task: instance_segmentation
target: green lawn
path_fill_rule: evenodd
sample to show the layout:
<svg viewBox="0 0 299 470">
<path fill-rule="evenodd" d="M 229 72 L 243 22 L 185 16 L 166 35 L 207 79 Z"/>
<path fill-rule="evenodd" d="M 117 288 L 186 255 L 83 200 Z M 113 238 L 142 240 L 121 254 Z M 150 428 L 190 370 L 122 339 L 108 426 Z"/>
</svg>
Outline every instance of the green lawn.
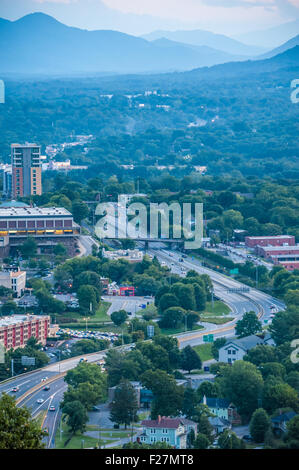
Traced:
<svg viewBox="0 0 299 470">
<path fill-rule="evenodd" d="M 219 325 L 225 324 L 233 320 L 235 318 L 227 317 L 226 318 L 207 316 L 201 316 L 201 321 L 203 322 L 210 323 L 214 324 Z"/>
<path fill-rule="evenodd" d="M 64 423 L 62 423 L 62 438 L 60 441 L 60 429 L 58 428 L 56 433 L 55 440 L 55 449 L 71 449 L 92 448 L 98 446 L 99 440 L 95 438 L 91 437 L 78 433 L 74 436 L 72 438 L 65 447 L 65 442 L 69 439 L 70 435 L 67 425 Z M 100 442 L 101 448 L 106 444 L 110 443 L 115 441 L 112 439 L 105 439 L 105 443 L 102 438 Z M 104 437 L 106 436 L 101 436 Z"/>
<path fill-rule="evenodd" d="M 110 317 L 107 315 L 107 311 L 108 311 L 111 305 L 111 303 L 107 302 L 101 302 L 101 303 L 95 315 L 89 317 L 88 323 L 94 325 L 106 323 L 111 321 Z M 76 312 L 77 313 L 68 313 L 69 316 L 75 320 L 79 320 L 79 322 L 75 323 L 73 323 L 61 324 L 61 327 L 74 328 L 80 329 L 82 328 L 86 329 L 86 323 L 83 316 Z M 57 317 L 58 322 L 59 324 L 59 317 Z"/>
<path fill-rule="evenodd" d="M 212 344 L 210 343 L 206 343 L 208 344 L 204 344 L 196 346 L 193 348 L 199 355 L 202 361 L 202 362 L 207 361 L 211 359 L 213 359 L 212 352 L 211 353 Z"/>
<path fill-rule="evenodd" d="M 176 329 L 169 329 L 163 328 L 161 329 L 161 333 L 164 335 L 173 335 L 186 332 L 185 331 L 185 327 L 183 324 L 182 326 Z M 199 325 L 195 325 L 192 331 L 200 330 L 204 328 L 203 327 Z M 192 330 L 187 330 L 187 332 L 190 332 Z"/>
<path fill-rule="evenodd" d="M 214 301 L 214 307 L 213 309 L 212 302 L 207 302 L 206 307 L 204 314 L 205 315 L 209 315 L 218 316 L 227 315 L 232 312 L 231 311 L 229 307 L 224 303 L 221 301 Z"/>
</svg>

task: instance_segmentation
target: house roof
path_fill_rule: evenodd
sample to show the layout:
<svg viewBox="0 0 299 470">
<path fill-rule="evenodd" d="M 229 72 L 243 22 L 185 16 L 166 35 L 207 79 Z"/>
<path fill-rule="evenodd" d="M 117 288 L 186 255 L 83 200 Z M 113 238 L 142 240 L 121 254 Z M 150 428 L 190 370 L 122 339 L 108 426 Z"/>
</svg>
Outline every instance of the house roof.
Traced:
<svg viewBox="0 0 299 470">
<path fill-rule="evenodd" d="M 178 417 L 174 418 L 166 417 L 160 417 L 159 415 L 158 419 L 154 420 L 143 420 L 141 424 L 146 427 L 151 428 L 177 429 L 180 425 L 186 425 L 197 424 L 192 421 L 187 419 Z"/>
<path fill-rule="evenodd" d="M 206 398 L 206 403 L 209 408 L 217 408 L 228 409 L 231 404 L 231 402 L 229 400 L 221 398 Z"/>
<path fill-rule="evenodd" d="M 223 348 L 227 349 L 230 345 L 234 345 L 242 349 L 246 352 L 251 349 L 260 344 L 264 344 L 264 340 L 255 335 L 250 336 L 239 339 L 233 340 L 227 343 Z"/>
<path fill-rule="evenodd" d="M 283 413 L 279 415 L 278 415 L 271 419 L 272 422 L 275 423 L 280 423 L 289 421 L 298 414 L 293 411 L 288 411 L 290 412 Z"/>
<path fill-rule="evenodd" d="M 226 427 L 230 426 L 229 420 L 228 422 L 227 420 L 217 417 L 209 417 L 208 419 L 211 425 L 215 427 L 221 426 L 225 426 Z"/>
</svg>

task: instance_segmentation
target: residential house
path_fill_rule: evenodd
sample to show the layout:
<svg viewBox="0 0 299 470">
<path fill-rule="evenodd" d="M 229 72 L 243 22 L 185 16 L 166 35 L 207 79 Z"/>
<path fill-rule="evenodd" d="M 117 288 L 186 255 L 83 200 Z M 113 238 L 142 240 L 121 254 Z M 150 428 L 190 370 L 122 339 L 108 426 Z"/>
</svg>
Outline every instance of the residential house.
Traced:
<svg viewBox="0 0 299 470">
<path fill-rule="evenodd" d="M 203 396 L 202 403 L 208 407 L 210 411 L 214 416 L 224 420 L 229 423 L 233 425 L 241 424 L 241 418 L 237 411 L 236 406 L 227 399 L 219 398 L 210 398 Z"/>
<path fill-rule="evenodd" d="M 174 418 L 157 416 L 159 417 L 155 420 L 146 420 L 142 421 L 143 431 L 139 438 L 140 444 L 146 444 L 153 445 L 157 442 L 164 442 L 177 449 L 187 449 L 187 434 L 193 429 L 196 436 L 197 432 L 197 423 L 187 419 L 178 417 Z"/>
<path fill-rule="evenodd" d="M 208 419 L 210 423 L 213 427 L 215 434 L 217 434 L 217 435 L 222 433 L 227 429 L 231 429 L 231 423 L 228 421 L 224 419 L 220 418 L 216 416 L 217 417 L 209 417 Z"/>
<path fill-rule="evenodd" d="M 293 411 L 288 411 L 290 412 L 281 413 L 271 419 L 274 434 L 275 434 L 280 437 L 282 435 L 287 431 L 287 423 L 297 415 L 298 414 Z"/>
<path fill-rule="evenodd" d="M 222 347 L 219 351 L 219 362 L 229 363 L 231 364 L 238 360 L 243 360 L 243 357 L 253 348 L 260 344 L 266 344 L 265 340 L 255 335 L 252 335 L 247 337 L 239 339 L 235 339 L 231 340 Z M 267 338 L 267 342 L 270 340 Z"/>
</svg>

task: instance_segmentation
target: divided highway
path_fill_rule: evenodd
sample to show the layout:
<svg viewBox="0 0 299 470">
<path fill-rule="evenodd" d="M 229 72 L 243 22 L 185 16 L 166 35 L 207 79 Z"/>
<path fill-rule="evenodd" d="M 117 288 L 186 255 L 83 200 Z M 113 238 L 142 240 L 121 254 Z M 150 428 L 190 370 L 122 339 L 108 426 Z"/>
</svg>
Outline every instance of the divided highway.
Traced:
<svg viewBox="0 0 299 470">
<path fill-rule="evenodd" d="M 208 333 L 213 334 L 215 338 L 220 337 L 230 337 L 235 335 L 235 323 L 248 311 L 254 311 L 260 316 L 261 320 L 270 320 L 271 311 L 270 307 L 275 306 L 277 311 L 285 309 L 285 305 L 280 301 L 256 289 L 251 289 L 249 293 L 229 293 L 229 289 L 243 288 L 247 286 L 207 268 L 201 266 L 200 262 L 194 258 L 188 257 L 181 262 L 181 253 L 159 249 L 159 252 L 150 248 L 149 253 L 168 265 L 172 271 L 182 275 L 182 271 L 194 270 L 201 274 L 208 274 L 213 281 L 215 295 L 231 307 L 234 320 L 230 323 L 222 325 L 205 324 L 205 330 L 196 331 L 177 335 L 181 348 L 187 345 L 195 345 L 203 343 L 203 336 Z M 61 374 L 65 374 L 69 370 L 75 367 L 79 362 L 80 358 L 71 358 L 71 359 L 50 365 L 41 370 L 37 371 L 14 378 L 8 382 L 0 383 L 0 394 L 6 392 L 15 396 L 19 401 L 18 406 L 26 406 L 31 408 L 33 417 L 37 416 L 41 411 L 45 412 L 45 417 L 43 427 L 47 429 L 49 434 L 45 441 L 47 448 L 54 448 L 54 440 L 60 418 L 59 404 L 67 387 Z M 89 362 L 97 362 L 105 356 L 105 351 L 85 356 Z M 44 384 L 43 379 L 50 381 L 54 379 L 49 385 L 49 391 L 43 390 Z M 12 387 L 19 387 L 19 391 L 12 393 Z M 129 349 L 131 345 L 124 348 Z"/>
</svg>

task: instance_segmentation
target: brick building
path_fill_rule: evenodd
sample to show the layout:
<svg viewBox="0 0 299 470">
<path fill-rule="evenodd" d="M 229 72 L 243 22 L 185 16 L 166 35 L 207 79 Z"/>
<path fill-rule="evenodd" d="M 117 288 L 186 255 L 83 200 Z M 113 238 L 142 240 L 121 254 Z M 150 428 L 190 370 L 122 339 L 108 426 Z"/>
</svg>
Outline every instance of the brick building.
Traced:
<svg viewBox="0 0 299 470">
<path fill-rule="evenodd" d="M 12 315 L 12 316 L 0 318 L 0 341 L 8 351 L 10 349 L 22 348 L 26 346 L 27 342 L 33 335 L 41 344 L 45 345 L 49 333 L 50 321 L 50 316 L 16 315 Z"/>
<path fill-rule="evenodd" d="M 251 236 L 245 237 L 245 242 L 246 246 L 250 248 L 254 248 L 258 246 L 262 247 L 275 246 L 294 246 L 295 244 L 295 237 L 290 235 L 282 235 L 278 236 L 267 236 L 255 237 Z"/>
</svg>

